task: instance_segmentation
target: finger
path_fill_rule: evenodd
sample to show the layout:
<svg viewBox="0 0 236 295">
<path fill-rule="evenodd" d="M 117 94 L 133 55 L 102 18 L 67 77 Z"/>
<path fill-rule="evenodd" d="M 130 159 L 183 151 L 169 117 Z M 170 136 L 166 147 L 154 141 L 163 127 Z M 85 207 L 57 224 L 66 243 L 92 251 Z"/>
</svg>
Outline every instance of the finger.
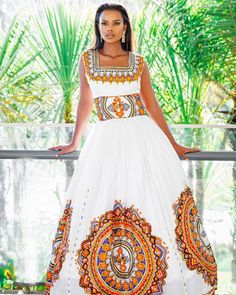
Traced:
<svg viewBox="0 0 236 295">
<path fill-rule="evenodd" d="M 200 151 L 199 149 L 192 149 L 187 151 L 188 153 L 192 153 Z"/>
<path fill-rule="evenodd" d="M 49 148 L 49 150 L 56 150 L 60 149 L 61 146 L 56 146 Z"/>
</svg>

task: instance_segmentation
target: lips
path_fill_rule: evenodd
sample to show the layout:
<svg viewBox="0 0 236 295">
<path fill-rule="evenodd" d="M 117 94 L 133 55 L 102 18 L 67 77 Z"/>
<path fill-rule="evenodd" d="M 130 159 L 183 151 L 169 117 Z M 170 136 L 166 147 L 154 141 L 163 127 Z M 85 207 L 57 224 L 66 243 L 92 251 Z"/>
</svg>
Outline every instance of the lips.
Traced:
<svg viewBox="0 0 236 295">
<path fill-rule="evenodd" d="M 106 37 L 114 37 L 114 35 L 113 34 L 110 34 L 106 35 Z"/>
</svg>

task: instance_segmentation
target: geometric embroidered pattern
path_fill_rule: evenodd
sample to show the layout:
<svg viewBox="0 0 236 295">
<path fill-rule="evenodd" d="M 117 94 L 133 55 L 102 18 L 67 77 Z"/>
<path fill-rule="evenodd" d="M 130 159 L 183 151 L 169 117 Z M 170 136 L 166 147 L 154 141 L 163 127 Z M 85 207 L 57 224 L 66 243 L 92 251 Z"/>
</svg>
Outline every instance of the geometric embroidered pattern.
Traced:
<svg viewBox="0 0 236 295">
<path fill-rule="evenodd" d="M 147 115 L 147 113 L 143 104 L 140 96 L 137 92 L 133 94 L 121 96 L 102 96 L 95 98 L 95 103 L 99 120 L 104 120 L 116 118 L 124 118 L 136 116 L 141 115 Z"/>
<path fill-rule="evenodd" d="M 52 243 L 52 250 L 51 259 L 46 275 L 46 280 L 45 284 L 46 290 L 45 295 L 50 295 L 50 290 L 53 285 L 55 281 L 59 279 L 59 274 L 63 264 L 67 252 L 69 247 L 69 242 L 68 238 L 70 230 L 71 218 L 73 210 L 71 206 L 71 200 L 67 200 L 67 201 L 62 217 L 60 218 L 55 238 Z"/>
<path fill-rule="evenodd" d="M 211 286 L 216 287 L 217 283 L 217 266 L 211 246 L 209 242 L 196 206 L 190 189 L 186 184 L 183 192 L 182 191 L 180 196 L 173 206 L 174 211 L 176 216 L 176 227 L 175 229 L 177 246 L 189 270 L 196 270 L 197 273 L 201 274 L 205 282 Z"/>
<path fill-rule="evenodd" d="M 99 66 L 99 55 L 97 50 L 92 49 L 88 49 L 82 53 L 86 73 L 89 77 L 92 80 L 104 82 L 130 82 L 138 80 L 142 73 L 144 66 L 144 57 L 138 54 L 134 54 L 129 50 L 129 64 L 127 67 L 117 66 Z"/>
<path fill-rule="evenodd" d="M 80 277 L 80 285 L 87 294 L 106 295 L 137 294 L 142 295 L 146 294 L 155 295 L 163 294 L 163 288 L 167 274 L 167 257 L 168 249 L 164 242 L 157 236 L 152 235 L 151 230 L 151 226 L 145 219 L 140 217 L 138 210 L 133 207 L 124 207 L 120 201 L 115 201 L 113 209 L 100 216 L 98 220 L 94 219 L 91 223 L 90 232 L 86 239 L 81 243 L 81 247 L 76 252 L 76 263 Z"/>
</svg>

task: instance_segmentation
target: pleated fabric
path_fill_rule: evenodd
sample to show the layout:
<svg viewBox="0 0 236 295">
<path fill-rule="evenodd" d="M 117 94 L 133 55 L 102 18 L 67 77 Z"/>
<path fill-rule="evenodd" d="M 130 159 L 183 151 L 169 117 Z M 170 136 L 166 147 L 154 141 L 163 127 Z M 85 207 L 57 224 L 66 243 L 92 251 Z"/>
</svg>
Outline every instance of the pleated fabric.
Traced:
<svg viewBox="0 0 236 295">
<path fill-rule="evenodd" d="M 46 295 L 81 295 L 85 294 L 116 295 L 124 294 L 141 295 L 147 294 L 192 295 L 214 294 L 217 284 L 217 267 L 213 252 L 194 202 L 191 190 L 188 184 L 179 158 L 164 132 L 148 115 L 126 118 L 114 119 L 96 122 L 88 135 L 76 164 L 75 169 L 66 193 L 63 209 L 56 234 L 52 244 L 52 254 L 50 264 L 47 271 Z"/>
</svg>

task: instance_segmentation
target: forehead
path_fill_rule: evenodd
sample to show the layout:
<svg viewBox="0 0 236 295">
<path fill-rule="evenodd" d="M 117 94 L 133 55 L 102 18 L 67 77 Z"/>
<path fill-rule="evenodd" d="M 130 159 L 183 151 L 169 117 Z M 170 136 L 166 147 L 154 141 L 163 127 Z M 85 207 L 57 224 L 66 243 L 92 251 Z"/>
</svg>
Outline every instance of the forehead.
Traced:
<svg viewBox="0 0 236 295">
<path fill-rule="evenodd" d="M 100 18 L 100 20 L 110 20 L 108 21 L 117 20 L 123 20 L 122 16 L 120 12 L 116 10 L 105 10 L 101 13 Z"/>
</svg>

